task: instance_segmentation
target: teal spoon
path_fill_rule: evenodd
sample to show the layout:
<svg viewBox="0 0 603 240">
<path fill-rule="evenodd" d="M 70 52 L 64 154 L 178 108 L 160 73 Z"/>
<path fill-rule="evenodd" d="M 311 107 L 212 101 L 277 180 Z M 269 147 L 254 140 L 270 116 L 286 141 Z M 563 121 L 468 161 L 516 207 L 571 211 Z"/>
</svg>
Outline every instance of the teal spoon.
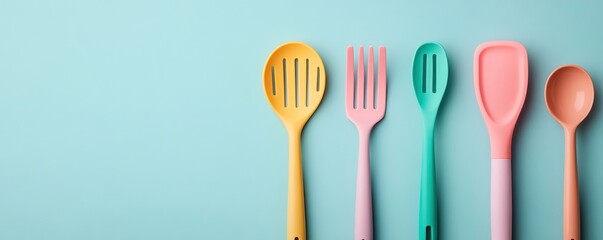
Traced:
<svg viewBox="0 0 603 240">
<path fill-rule="evenodd" d="M 416 96 L 422 111 L 425 130 L 421 171 L 421 183 L 419 223 L 419 240 L 438 240 L 437 202 L 436 179 L 434 153 L 434 131 L 437 113 L 447 85 L 448 77 L 448 63 L 445 51 L 442 46 L 436 43 L 426 43 L 419 47 L 416 52 L 413 64 L 413 83 Z"/>
</svg>

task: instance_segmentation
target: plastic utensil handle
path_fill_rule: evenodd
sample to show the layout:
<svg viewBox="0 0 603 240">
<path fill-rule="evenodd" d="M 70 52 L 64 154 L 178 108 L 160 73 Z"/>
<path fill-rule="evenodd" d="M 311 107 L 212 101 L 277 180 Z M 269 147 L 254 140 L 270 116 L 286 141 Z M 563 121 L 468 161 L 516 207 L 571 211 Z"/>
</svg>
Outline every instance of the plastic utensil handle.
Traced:
<svg viewBox="0 0 603 240">
<path fill-rule="evenodd" d="M 564 235 L 563 240 L 581 240 L 580 219 L 580 208 L 579 191 L 577 170 L 575 138 L 575 129 L 566 129 L 565 157 L 564 196 L 563 223 L 564 230 L 563 228 Z"/>
<path fill-rule="evenodd" d="M 434 141 L 433 120 L 432 123 L 426 121 L 426 129 L 423 150 L 423 155 L 421 171 L 421 179 L 419 225 L 419 240 L 434 240 L 438 239 L 437 214 L 437 203 L 436 180 L 435 168 L 434 149 Z"/>
<path fill-rule="evenodd" d="M 491 166 L 491 240 L 512 240 L 512 190 L 511 159 L 492 159 Z"/>
<path fill-rule="evenodd" d="M 287 224 L 287 240 L 306 240 L 306 233 L 305 210 L 304 197 L 303 178 L 301 156 L 300 148 L 301 130 L 297 131 L 289 131 L 289 159 L 288 192 Z"/>
<path fill-rule="evenodd" d="M 372 197 L 371 192 L 370 169 L 369 150 L 370 128 L 358 127 L 359 137 L 359 155 L 358 164 L 356 197 L 355 216 L 355 240 L 373 240 Z"/>
</svg>

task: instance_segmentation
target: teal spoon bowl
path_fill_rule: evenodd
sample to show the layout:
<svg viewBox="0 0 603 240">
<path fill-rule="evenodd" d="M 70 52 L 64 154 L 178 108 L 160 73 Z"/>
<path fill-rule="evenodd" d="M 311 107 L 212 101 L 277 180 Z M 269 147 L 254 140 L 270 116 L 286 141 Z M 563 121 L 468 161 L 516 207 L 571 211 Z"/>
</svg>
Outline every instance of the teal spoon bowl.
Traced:
<svg viewBox="0 0 603 240">
<path fill-rule="evenodd" d="M 425 132 L 424 137 L 421 171 L 420 205 L 419 220 L 419 240 L 438 240 L 438 235 L 437 201 L 436 178 L 434 151 L 434 132 L 436 119 L 439 107 L 444 95 L 447 86 L 448 78 L 448 62 L 446 54 L 442 46 L 437 43 L 425 43 L 417 49 L 413 63 L 413 67 L 412 76 L 415 93 L 422 112 Z"/>
</svg>

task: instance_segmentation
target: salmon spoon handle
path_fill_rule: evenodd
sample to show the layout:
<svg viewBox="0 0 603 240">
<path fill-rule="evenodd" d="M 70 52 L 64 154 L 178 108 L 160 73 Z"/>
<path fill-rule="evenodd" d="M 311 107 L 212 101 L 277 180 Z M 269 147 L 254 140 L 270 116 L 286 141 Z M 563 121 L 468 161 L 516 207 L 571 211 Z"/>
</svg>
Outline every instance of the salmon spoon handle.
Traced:
<svg viewBox="0 0 603 240">
<path fill-rule="evenodd" d="M 563 228 L 564 235 L 563 240 L 581 240 L 580 223 L 580 207 L 579 192 L 576 157 L 576 129 L 566 128 L 565 131 L 565 163 L 564 190 L 563 213 Z"/>
</svg>

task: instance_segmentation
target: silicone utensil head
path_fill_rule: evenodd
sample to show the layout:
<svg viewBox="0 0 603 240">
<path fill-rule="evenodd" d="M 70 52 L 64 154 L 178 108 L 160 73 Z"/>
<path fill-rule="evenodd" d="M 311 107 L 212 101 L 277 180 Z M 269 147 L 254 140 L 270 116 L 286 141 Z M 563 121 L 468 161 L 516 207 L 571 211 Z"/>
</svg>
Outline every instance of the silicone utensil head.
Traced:
<svg viewBox="0 0 603 240">
<path fill-rule="evenodd" d="M 476 50 L 474 60 L 474 70 L 475 90 L 479 106 L 489 131 L 492 150 L 492 158 L 511 159 L 511 141 L 515 125 L 522 108 L 527 91 L 528 81 L 528 66 L 527 53 L 524 47 L 520 43 L 512 41 L 494 41 L 481 44 Z"/>
<path fill-rule="evenodd" d="M 413 73 L 412 71 L 414 89 L 418 101 L 423 111 L 429 111 L 433 110 L 437 111 L 446 89 L 448 80 L 448 63 L 446 54 L 442 46 L 437 43 L 425 43 L 417 49 L 413 63 Z"/>
<path fill-rule="evenodd" d="M 278 47 L 274 50 L 266 61 L 263 73 L 263 79 L 265 94 L 273 109 L 286 126 L 294 124 L 303 126 L 317 108 L 321 101 L 325 91 L 326 83 L 326 77 L 323 63 L 319 55 L 309 46 L 303 43 L 297 42 L 289 42 Z"/>
<path fill-rule="evenodd" d="M 564 127 L 575 128 L 587 117 L 592 107 L 594 100 L 594 88 L 592 80 L 586 70 L 576 65 L 565 65 L 558 68 L 552 72 L 547 81 L 545 88 L 545 99 L 547 107 L 552 116 Z"/>
</svg>

